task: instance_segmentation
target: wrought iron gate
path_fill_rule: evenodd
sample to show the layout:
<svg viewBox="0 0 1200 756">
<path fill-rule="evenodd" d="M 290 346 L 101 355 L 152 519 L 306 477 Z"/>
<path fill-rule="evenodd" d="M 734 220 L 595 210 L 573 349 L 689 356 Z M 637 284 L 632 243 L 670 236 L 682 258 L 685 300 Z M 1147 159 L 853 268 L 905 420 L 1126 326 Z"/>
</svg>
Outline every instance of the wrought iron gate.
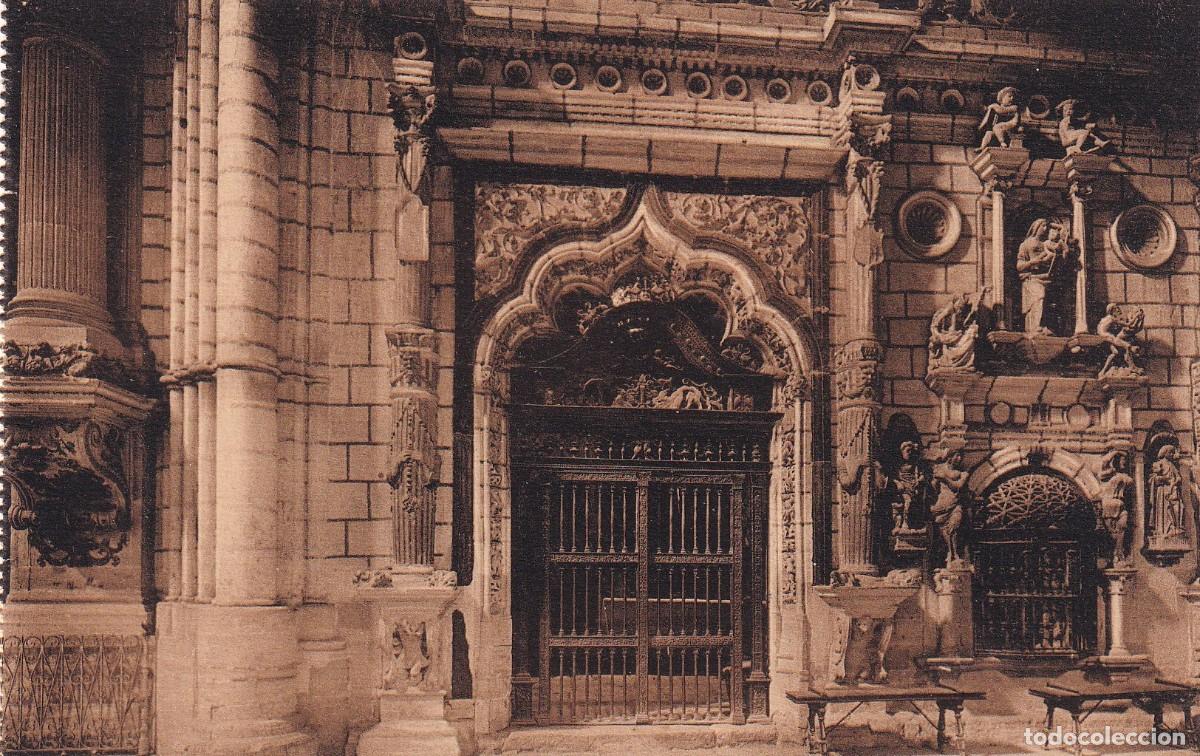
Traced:
<svg viewBox="0 0 1200 756">
<path fill-rule="evenodd" d="M 1024 472 L 1001 481 L 986 493 L 972 551 L 976 579 L 975 630 L 977 652 L 1020 661 L 1023 665 L 1072 661 L 1092 653 L 1096 644 L 1097 586 L 1095 543 L 1091 535 L 1096 528 L 1092 506 L 1068 480 L 1045 472 Z"/>
<path fill-rule="evenodd" d="M 754 428 L 716 425 L 707 440 L 682 443 L 678 425 L 687 413 L 619 412 L 610 409 L 644 440 L 597 447 L 564 429 L 548 449 L 546 431 L 513 434 L 532 443 L 534 454 L 516 461 L 514 525 L 514 720 L 552 723 L 684 721 L 745 721 L 748 715 L 766 712 L 766 672 L 764 664 L 764 506 L 767 477 L 763 417 Z M 594 416 L 586 433 L 595 433 L 602 416 Z M 649 440 L 652 434 L 668 437 L 664 444 Z M 569 424 L 566 413 L 551 413 Z"/>
</svg>

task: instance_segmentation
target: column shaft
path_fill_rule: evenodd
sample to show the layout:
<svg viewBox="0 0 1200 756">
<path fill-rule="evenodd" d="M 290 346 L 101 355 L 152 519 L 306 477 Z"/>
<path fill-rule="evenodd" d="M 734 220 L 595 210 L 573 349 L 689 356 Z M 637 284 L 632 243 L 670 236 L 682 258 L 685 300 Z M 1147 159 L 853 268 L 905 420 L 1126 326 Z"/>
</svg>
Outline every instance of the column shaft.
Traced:
<svg viewBox="0 0 1200 756">
<path fill-rule="evenodd" d="M 279 515 L 277 496 L 277 386 L 276 321 L 278 306 L 278 134 L 277 111 L 278 62 L 264 37 L 260 5 L 246 0 L 221 0 L 219 14 L 218 190 L 217 322 L 216 326 L 217 438 L 222 450 L 222 467 L 216 483 L 216 603 L 236 605 L 272 604 L 278 599 L 276 562 Z"/>
<path fill-rule="evenodd" d="M 1004 230 L 1005 196 L 999 188 L 993 188 L 991 195 L 992 200 L 991 241 L 992 292 L 991 297 L 994 326 L 997 330 L 1003 330 L 1007 321 L 1006 309 L 1008 306 L 1005 287 L 1006 265 Z"/>
<path fill-rule="evenodd" d="M 1077 240 L 1079 247 L 1079 256 L 1075 287 L 1075 317 L 1074 334 L 1089 333 L 1087 317 L 1088 295 L 1088 253 L 1086 217 L 1084 203 L 1079 187 L 1076 183 L 1071 189 L 1072 211 L 1072 236 Z"/>
<path fill-rule="evenodd" d="M 77 41 L 49 30 L 35 32 L 24 40 L 22 51 L 20 129 L 19 208 L 17 243 L 17 293 L 11 305 L 9 317 L 39 317 L 112 331 L 107 305 L 105 149 L 103 141 L 102 80 L 104 63 L 99 52 Z"/>
</svg>

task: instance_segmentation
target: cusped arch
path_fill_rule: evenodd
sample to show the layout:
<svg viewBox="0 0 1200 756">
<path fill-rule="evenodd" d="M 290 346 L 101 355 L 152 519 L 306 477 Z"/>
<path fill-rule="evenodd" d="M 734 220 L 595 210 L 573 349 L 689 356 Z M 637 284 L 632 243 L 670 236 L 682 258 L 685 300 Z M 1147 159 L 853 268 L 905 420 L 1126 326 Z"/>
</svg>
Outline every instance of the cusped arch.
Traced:
<svg viewBox="0 0 1200 756">
<path fill-rule="evenodd" d="M 968 480 L 968 487 L 977 500 L 998 480 L 1018 470 L 1042 468 L 1056 472 L 1074 483 L 1093 506 L 1097 506 L 1102 494 L 1101 485 L 1097 477 L 1081 457 L 1059 448 L 1048 449 L 1017 447 L 1006 447 L 992 453 L 989 457 L 973 469 Z"/>
</svg>

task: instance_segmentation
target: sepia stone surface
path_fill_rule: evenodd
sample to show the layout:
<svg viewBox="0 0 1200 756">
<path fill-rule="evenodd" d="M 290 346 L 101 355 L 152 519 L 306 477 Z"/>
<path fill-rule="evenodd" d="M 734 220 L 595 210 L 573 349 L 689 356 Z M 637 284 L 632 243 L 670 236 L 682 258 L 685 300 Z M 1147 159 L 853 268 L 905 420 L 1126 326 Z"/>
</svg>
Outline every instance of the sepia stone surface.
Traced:
<svg viewBox="0 0 1200 756">
<path fill-rule="evenodd" d="M 990 693 L 964 717 L 1008 748 L 1040 712 L 1020 702 L 1030 685 L 1065 673 L 1200 680 L 1197 436 L 1200 431 L 1199 103 L 1187 0 L 1124 13 L 1024 2 L 572 2 L 466 0 L 449 16 L 427 1 L 273 3 L 241 0 L 120 1 L 100 9 L 27 2 L 10 12 L 9 192 L 15 240 L 0 366 L 8 524 L 3 614 L 4 722 L 52 722 L 52 728 L 5 727 L 0 750 L 89 750 L 88 732 L 133 753 L 464 753 L 543 748 L 788 747 L 803 736 L 789 689 L 897 690 L 937 675 Z M 870 707 L 848 719 L 885 751 L 918 734 L 917 720 Z M 84 696 L 72 723 L 41 702 Z M 77 661 L 79 689 L 51 667 Z M 1133 708 L 1113 722 L 1144 726 Z"/>
</svg>

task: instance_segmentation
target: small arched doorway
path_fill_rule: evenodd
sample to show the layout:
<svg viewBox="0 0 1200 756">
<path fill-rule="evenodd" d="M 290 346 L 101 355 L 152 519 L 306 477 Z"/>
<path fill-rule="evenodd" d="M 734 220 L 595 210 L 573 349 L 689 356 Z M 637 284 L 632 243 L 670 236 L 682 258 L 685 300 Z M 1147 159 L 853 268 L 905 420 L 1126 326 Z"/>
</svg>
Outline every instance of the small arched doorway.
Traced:
<svg viewBox="0 0 1200 756">
<path fill-rule="evenodd" d="M 993 483 L 983 495 L 980 509 L 976 512 L 972 555 L 975 571 L 974 615 L 976 654 L 1009 660 L 1031 670 L 1068 664 L 1095 652 L 1097 633 L 1097 588 L 1100 584 L 1097 560 L 1096 522 L 1093 506 L 1072 482 L 1050 470 L 1019 470 Z"/>
<path fill-rule="evenodd" d="M 751 688 L 766 692 L 766 528 L 772 433 L 780 415 L 771 411 L 776 378 L 760 372 L 765 358 L 751 341 L 727 337 L 728 318 L 718 300 L 702 293 L 673 298 L 659 275 L 633 271 L 616 285 L 611 295 L 598 298 L 583 290 L 563 298 L 554 316 L 557 333 L 528 340 L 517 352 L 512 370 L 513 578 L 513 684 L 532 691 L 514 711 L 514 718 L 546 723 L 693 721 L 745 721 L 750 713 Z"/>
</svg>

